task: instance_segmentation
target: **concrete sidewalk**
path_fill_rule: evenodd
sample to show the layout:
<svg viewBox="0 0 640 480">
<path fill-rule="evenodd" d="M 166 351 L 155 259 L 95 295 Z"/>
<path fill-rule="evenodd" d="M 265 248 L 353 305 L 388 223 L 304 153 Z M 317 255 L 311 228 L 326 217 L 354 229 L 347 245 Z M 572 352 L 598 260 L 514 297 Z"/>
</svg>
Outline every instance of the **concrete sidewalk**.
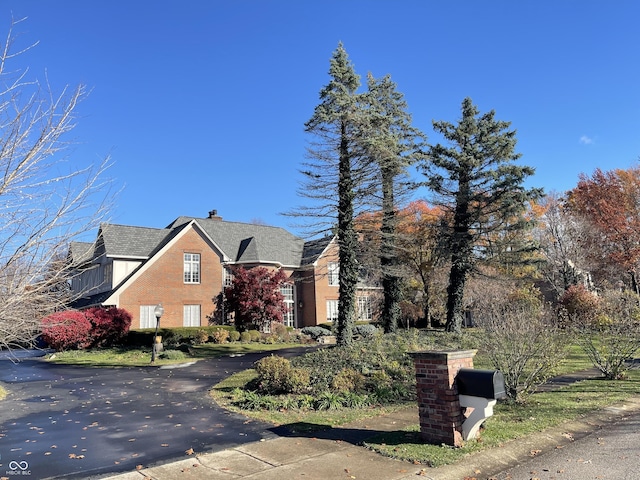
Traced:
<svg viewBox="0 0 640 480">
<path fill-rule="evenodd" d="M 466 478 L 488 479 L 515 466 L 531 461 L 533 457 L 542 458 L 545 453 L 554 452 L 635 413 L 640 413 L 640 397 L 633 397 L 623 404 L 608 408 L 581 419 L 514 441 L 509 442 L 498 448 L 488 449 L 466 457 L 456 464 L 435 468 L 412 464 L 384 457 L 357 445 L 363 439 L 378 432 L 401 430 L 418 422 L 418 409 L 408 408 L 395 413 L 357 422 L 322 432 L 316 432 L 316 437 L 284 436 L 248 444 L 214 453 L 195 454 L 179 461 L 105 478 L 120 480 L 228 479 L 278 480 L 299 478 L 309 480 L 347 479 L 388 480 L 406 480 L 418 477 L 433 480 L 462 480 Z M 561 476 L 566 479 L 580 477 Z"/>
</svg>

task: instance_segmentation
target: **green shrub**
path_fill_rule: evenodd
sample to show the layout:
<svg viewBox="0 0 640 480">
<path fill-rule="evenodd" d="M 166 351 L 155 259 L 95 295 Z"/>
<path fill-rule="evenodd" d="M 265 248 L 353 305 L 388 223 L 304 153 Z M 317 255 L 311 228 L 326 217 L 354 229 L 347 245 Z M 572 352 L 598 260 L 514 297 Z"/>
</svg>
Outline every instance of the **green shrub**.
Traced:
<svg viewBox="0 0 640 480">
<path fill-rule="evenodd" d="M 288 375 L 292 367 L 288 359 L 278 356 L 272 355 L 263 358 L 256 362 L 254 366 L 258 376 L 257 381 L 259 391 L 270 394 L 286 393 L 287 381 Z"/>
<path fill-rule="evenodd" d="M 364 388 L 365 382 L 365 378 L 363 375 L 352 368 L 347 367 L 338 372 L 333 378 L 331 386 L 332 390 L 342 393 L 347 392 L 359 392 Z"/>
<path fill-rule="evenodd" d="M 160 359 L 175 360 L 182 360 L 187 358 L 185 354 L 182 351 L 178 350 L 164 350 L 159 356 Z"/>
<path fill-rule="evenodd" d="M 297 394 L 302 394 L 308 392 L 310 389 L 310 375 L 308 370 L 303 368 L 291 368 L 285 376 L 285 388 L 288 393 Z"/>
<path fill-rule="evenodd" d="M 244 343 L 250 343 L 252 340 L 251 334 L 247 331 L 244 331 L 240 333 L 240 341 Z"/>
<path fill-rule="evenodd" d="M 255 330 L 249 330 L 248 332 L 250 335 L 252 343 L 253 342 L 259 342 L 261 338 L 261 335 L 259 331 Z"/>
<path fill-rule="evenodd" d="M 263 334 L 261 337 L 261 343 L 268 344 L 275 344 L 279 342 L 279 338 L 276 335 L 272 334 Z"/>
<path fill-rule="evenodd" d="M 311 327 L 304 327 L 301 331 L 303 334 L 308 335 L 315 340 L 322 336 L 327 336 L 332 334 L 331 331 L 326 329 L 319 326 Z"/>
<path fill-rule="evenodd" d="M 256 362 L 255 367 L 258 376 L 257 380 L 258 390 L 263 393 L 273 394 L 286 393 L 298 394 L 307 393 L 310 389 L 310 376 L 308 371 L 303 368 L 293 368 L 288 360 L 279 356 L 271 355 Z"/>
<path fill-rule="evenodd" d="M 366 394 L 359 394 L 355 392 L 344 392 L 343 395 L 343 405 L 348 408 L 358 409 L 368 407 L 372 405 L 371 397 Z"/>
<path fill-rule="evenodd" d="M 314 405 L 316 410 L 334 410 L 343 407 L 343 398 L 341 395 L 331 392 L 322 392 L 318 397 Z"/>
<path fill-rule="evenodd" d="M 232 342 L 237 342 L 241 337 L 241 333 L 236 330 L 234 330 L 229 332 L 229 341 Z M 250 340 L 250 335 L 249 338 Z"/>
<path fill-rule="evenodd" d="M 367 338 L 372 336 L 376 334 L 378 330 L 374 325 L 370 324 L 365 324 L 361 325 L 356 325 L 354 328 L 354 335 L 359 336 L 363 338 Z"/>
</svg>

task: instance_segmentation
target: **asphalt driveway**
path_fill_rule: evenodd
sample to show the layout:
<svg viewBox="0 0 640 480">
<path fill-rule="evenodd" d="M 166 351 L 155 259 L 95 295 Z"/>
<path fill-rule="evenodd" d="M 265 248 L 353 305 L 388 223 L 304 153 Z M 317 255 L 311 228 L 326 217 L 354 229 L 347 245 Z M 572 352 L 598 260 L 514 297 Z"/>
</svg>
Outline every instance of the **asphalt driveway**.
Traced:
<svg viewBox="0 0 640 480">
<path fill-rule="evenodd" d="M 233 373 L 248 368 L 266 353 L 206 360 L 194 364 L 167 368 L 158 367 L 136 368 L 88 368 L 50 364 L 39 359 L 24 359 L 17 363 L 0 357 L 0 379 L 10 391 L 8 398 L 0 404 L 0 477 L 63 478 L 98 478 L 107 472 L 130 471 L 140 465 L 145 467 L 175 459 L 185 459 L 191 453 L 211 452 L 276 436 L 267 425 L 219 409 L 206 393 L 211 386 Z M 287 356 L 298 353 L 294 350 L 278 352 Z"/>
</svg>

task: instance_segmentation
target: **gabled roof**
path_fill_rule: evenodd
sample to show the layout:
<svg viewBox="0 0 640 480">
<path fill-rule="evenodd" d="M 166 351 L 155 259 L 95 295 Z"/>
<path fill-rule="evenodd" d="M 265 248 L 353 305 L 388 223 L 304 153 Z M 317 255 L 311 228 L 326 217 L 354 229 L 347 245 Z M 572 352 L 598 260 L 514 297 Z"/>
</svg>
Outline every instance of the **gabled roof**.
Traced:
<svg viewBox="0 0 640 480">
<path fill-rule="evenodd" d="M 233 262 L 244 263 L 272 263 L 292 267 L 300 266 L 303 254 L 304 240 L 279 227 L 225 221 L 217 219 L 188 217 L 179 217 L 166 228 L 172 229 L 194 220 L 210 238 L 226 257 Z"/>
<path fill-rule="evenodd" d="M 334 238 L 334 236 L 327 236 L 322 238 L 308 241 L 304 245 L 303 255 L 302 257 L 301 266 L 313 264 L 324 252 Z"/>
<path fill-rule="evenodd" d="M 158 246 L 172 231 L 168 229 L 160 229 L 110 224 L 101 224 L 98 234 L 98 243 L 103 243 L 105 255 L 109 257 L 143 258 L 149 258 L 151 254 Z"/>
<path fill-rule="evenodd" d="M 78 266 L 88 262 L 93 259 L 94 253 L 94 243 L 86 242 L 75 241 L 70 243 L 68 257 L 69 262 L 73 265 Z"/>
</svg>

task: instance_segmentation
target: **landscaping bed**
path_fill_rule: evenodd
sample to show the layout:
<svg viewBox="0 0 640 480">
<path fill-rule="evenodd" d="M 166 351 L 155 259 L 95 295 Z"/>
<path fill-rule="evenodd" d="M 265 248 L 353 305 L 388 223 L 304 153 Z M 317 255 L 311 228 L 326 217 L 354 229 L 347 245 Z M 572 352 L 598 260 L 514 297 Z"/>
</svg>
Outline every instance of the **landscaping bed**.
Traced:
<svg viewBox="0 0 640 480">
<path fill-rule="evenodd" d="M 295 432 L 305 432 L 335 427 L 364 418 L 373 417 L 410 406 L 415 407 L 411 387 L 415 393 L 413 364 L 408 352 L 419 349 L 460 349 L 477 348 L 481 333 L 469 331 L 459 336 L 435 332 L 407 332 L 394 336 L 386 335 L 356 343 L 348 348 L 327 348 L 292 360 L 288 368 L 308 368 L 313 388 L 307 392 L 281 393 L 260 387 L 259 369 L 250 369 L 232 376 L 212 388 L 211 395 L 221 406 L 250 417 L 278 425 L 282 425 Z M 460 448 L 424 444 L 420 439 L 417 415 L 415 425 L 405 430 L 385 433 L 367 440 L 365 446 L 384 455 L 399 459 L 432 466 L 436 466 L 454 462 L 473 452 L 525 436 L 582 416 L 640 393 L 640 371 L 630 370 L 625 380 L 585 380 L 554 391 L 530 394 L 524 402 L 499 402 L 494 411 L 494 416 L 487 420 L 478 438 L 467 442 Z M 365 373 L 363 385 L 373 378 L 380 383 L 378 391 L 374 388 L 360 390 L 359 395 L 369 396 L 368 403 L 348 405 L 349 392 L 342 396 L 334 381 L 346 368 Z M 565 375 L 593 367 L 588 358 L 576 344 L 568 344 L 563 361 L 555 368 L 554 375 Z M 477 368 L 492 368 L 486 356 L 479 350 L 474 362 Z M 395 391 L 388 389 L 389 385 L 395 385 Z"/>
</svg>

